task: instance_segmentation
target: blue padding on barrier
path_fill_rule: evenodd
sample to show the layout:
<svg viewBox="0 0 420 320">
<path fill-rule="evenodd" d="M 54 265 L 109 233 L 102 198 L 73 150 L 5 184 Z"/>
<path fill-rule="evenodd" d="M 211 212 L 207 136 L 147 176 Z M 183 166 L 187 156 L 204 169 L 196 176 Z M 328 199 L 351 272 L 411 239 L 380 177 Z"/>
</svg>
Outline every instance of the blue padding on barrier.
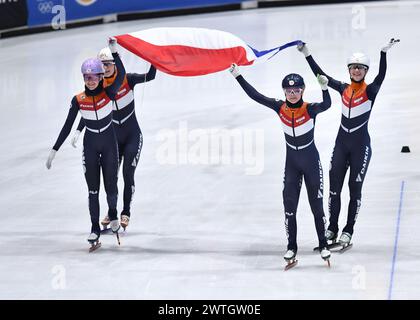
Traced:
<svg viewBox="0 0 420 320">
<path fill-rule="evenodd" d="M 156 11 L 182 9 L 203 7 L 232 4 L 237 4 L 243 2 L 243 0 L 182 0 L 178 1 L 170 0 L 89 0 L 27 0 L 28 12 L 28 23 L 29 27 L 51 24 L 53 17 L 58 13 L 52 14 L 52 8 L 57 5 L 64 6 L 66 14 L 66 21 L 71 22 L 77 20 L 88 18 L 99 17 L 109 14 L 128 13 L 133 12 Z"/>
</svg>

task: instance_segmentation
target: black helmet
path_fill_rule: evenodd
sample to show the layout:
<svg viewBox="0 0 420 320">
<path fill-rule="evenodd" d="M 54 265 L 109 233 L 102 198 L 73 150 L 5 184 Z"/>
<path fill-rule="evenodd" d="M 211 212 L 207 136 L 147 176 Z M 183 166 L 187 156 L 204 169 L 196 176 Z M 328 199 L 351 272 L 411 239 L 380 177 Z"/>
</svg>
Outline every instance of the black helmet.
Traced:
<svg viewBox="0 0 420 320">
<path fill-rule="evenodd" d="M 283 89 L 292 87 L 296 87 L 304 89 L 305 87 L 304 79 L 298 74 L 295 74 L 293 73 L 288 75 L 283 79 L 282 83 L 282 87 Z"/>
</svg>

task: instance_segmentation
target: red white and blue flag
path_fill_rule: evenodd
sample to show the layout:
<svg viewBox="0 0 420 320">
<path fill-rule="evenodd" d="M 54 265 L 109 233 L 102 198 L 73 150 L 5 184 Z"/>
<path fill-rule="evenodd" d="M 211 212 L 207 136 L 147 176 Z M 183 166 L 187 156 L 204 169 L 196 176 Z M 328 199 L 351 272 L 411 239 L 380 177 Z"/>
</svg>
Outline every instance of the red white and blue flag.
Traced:
<svg viewBox="0 0 420 320">
<path fill-rule="evenodd" d="M 224 70 L 230 67 L 233 62 L 239 65 L 251 65 L 257 62 L 264 61 L 271 58 L 280 51 L 288 47 L 302 43 L 299 39 L 268 50 L 259 51 L 246 44 L 243 40 L 230 33 L 223 31 L 199 28 L 154 28 L 131 33 L 115 36 L 119 45 L 123 47 L 152 64 L 159 70 L 166 73 L 177 76 L 196 76 L 208 74 Z"/>
</svg>

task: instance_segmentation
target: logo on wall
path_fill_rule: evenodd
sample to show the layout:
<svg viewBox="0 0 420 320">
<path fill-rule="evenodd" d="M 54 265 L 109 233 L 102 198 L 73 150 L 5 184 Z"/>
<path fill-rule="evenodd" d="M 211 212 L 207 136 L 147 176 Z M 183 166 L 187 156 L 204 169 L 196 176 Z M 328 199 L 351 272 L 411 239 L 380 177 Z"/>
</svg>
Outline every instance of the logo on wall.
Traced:
<svg viewBox="0 0 420 320">
<path fill-rule="evenodd" d="M 83 6 L 87 6 L 91 5 L 97 1 L 98 0 L 76 0 L 76 2 Z"/>
<path fill-rule="evenodd" d="M 38 3 L 38 10 L 43 14 L 51 13 L 54 5 L 55 4 L 51 1 L 43 1 Z"/>
</svg>

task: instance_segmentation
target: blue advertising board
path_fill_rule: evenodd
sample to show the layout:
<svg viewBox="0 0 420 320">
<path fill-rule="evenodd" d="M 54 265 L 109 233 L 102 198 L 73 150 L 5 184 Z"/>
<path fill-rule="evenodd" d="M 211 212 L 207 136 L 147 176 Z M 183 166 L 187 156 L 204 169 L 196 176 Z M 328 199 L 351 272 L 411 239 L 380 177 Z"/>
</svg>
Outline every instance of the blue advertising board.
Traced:
<svg viewBox="0 0 420 320">
<path fill-rule="evenodd" d="M 89 18 L 99 17 L 110 14 L 169 10 L 204 7 L 240 3 L 244 0 L 238 0 L 27 0 L 28 12 L 28 23 L 29 27 L 45 25 L 50 24 L 53 18 L 61 8 L 65 8 L 65 14 L 67 22 Z"/>
</svg>

